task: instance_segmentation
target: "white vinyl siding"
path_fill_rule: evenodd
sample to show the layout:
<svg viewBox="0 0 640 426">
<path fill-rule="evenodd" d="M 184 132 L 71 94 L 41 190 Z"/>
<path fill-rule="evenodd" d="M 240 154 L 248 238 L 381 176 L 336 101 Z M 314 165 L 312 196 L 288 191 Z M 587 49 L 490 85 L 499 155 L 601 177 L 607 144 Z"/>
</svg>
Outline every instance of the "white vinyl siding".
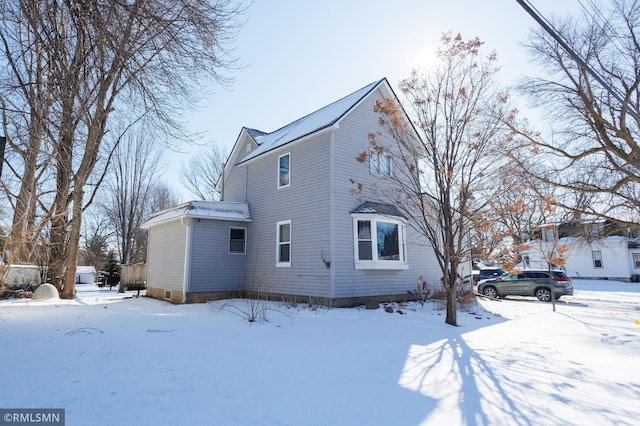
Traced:
<svg viewBox="0 0 640 426">
<path fill-rule="evenodd" d="M 186 238 L 187 226 L 178 221 L 174 221 L 169 223 L 158 225 L 149 230 L 149 238 L 147 262 L 147 287 L 152 288 L 182 291 L 184 278 L 184 265 L 186 245 Z"/>
</svg>

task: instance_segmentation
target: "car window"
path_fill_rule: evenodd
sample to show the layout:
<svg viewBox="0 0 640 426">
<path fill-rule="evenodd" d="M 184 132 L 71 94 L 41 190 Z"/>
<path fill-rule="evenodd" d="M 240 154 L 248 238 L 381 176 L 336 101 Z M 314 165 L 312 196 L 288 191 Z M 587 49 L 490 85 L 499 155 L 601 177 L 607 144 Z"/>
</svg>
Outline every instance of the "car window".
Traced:
<svg viewBox="0 0 640 426">
<path fill-rule="evenodd" d="M 503 275 L 506 271 L 499 269 L 490 269 L 486 270 L 480 270 L 480 275 L 484 277 L 495 277 Z"/>
<path fill-rule="evenodd" d="M 548 278 L 548 274 L 547 272 L 539 271 L 528 271 L 524 273 L 527 278 L 537 279 L 535 278 Z"/>
<path fill-rule="evenodd" d="M 500 279 L 504 281 L 511 281 L 519 279 L 518 274 L 511 274 L 505 273 Z"/>
<path fill-rule="evenodd" d="M 553 274 L 554 279 L 564 280 L 568 280 L 569 279 L 567 275 L 563 272 L 558 271 L 554 271 Z"/>
</svg>

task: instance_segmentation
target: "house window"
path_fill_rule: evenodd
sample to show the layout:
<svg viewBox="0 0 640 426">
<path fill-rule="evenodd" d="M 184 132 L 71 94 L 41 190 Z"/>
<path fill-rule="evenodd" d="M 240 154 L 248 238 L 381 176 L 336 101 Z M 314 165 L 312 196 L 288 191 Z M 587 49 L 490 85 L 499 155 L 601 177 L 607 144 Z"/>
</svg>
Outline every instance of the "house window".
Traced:
<svg viewBox="0 0 640 426">
<path fill-rule="evenodd" d="M 531 266 L 530 257 L 529 255 L 525 255 L 523 258 L 523 260 L 525 268 L 530 268 Z"/>
<path fill-rule="evenodd" d="M 354 217 L 355 263 L 356 269 L 404 269 L 408 268 L 406 260 L 406 247 L 405 224 L 401 221 L 393 218 L 367 215 Z"/>
<path fill-rule="evenodd" d="M 601 251 L 592 251 L 593 266 L 597 269 L 602 268 L 603 268 L 603 264 L 602 255 Z"/>
<path fill-rule="evenodd" d="M 290 186 L 290 154 L 286 154 L 278 157 L 278 187 L 281 188 Z"/>
<path fill-rule="evenodd" d="M 381 174 L 387 176 L 391 176 L 392 163 L 390 155 L 379 150 L 372 149 L 370 152 L 370 172 L 373 174 Z"/>
<path fill-rule="evenodd" d="M 373 260 L 373 254 L 372 250 L 373 246 L 372 240 L 371 225 L 371 221 L 365 220 L 358 220 L 357 223 L 357 234 L 358 256 L 358 260 Z"/>
<path fill-rule="evenodd" d="M 277 266 L 285 267 L 289 267 L 291 264 L 291 220 L 287 221 L 277 222 L 277 249 L 276 258 Z"/>
<path fill-rule="evenodd" d="M 640 253 L 633 253 L 633 257 L 634 267 L 636 269 L 640 269 Z"/>
<path fill-rule="evenodd" d="M 246 246 L 246 228 L 230 228 L 229 253 L 234 254 L 245 254 Z"/>
</svg>

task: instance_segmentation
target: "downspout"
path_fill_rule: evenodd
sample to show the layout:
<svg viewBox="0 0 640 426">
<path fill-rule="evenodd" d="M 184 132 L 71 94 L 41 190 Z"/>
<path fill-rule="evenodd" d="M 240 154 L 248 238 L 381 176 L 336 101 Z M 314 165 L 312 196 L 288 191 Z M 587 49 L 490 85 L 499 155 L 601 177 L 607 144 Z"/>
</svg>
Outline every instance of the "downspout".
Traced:
<svg viewBox="0 0 640 426">
<path fill-rule="evenodd" d="M 181 223 L 186 226 L 185 253 L 184 261 L 183 284 L 183 293 L 182 304 L 186 303 L 187 288 L 189 288 L 190 274 L 191 271 L 190 266 L 191 254 L 192 226 L 192 222 L 190 218 L 186 218 L 186 221 L 184 215 L 181 219 Z"/>
<path fill-rule="evenodd" d="M 329 270 L 330 288 L 330 298 L 336 298 L 336 286 L 335 277 L 336 271 L 335 238 L 335 169 L 334 156 L 335 158 L 334 143 L 334 136 L 335 132 L 331 131 L 330 139 L 329 178 L 329 228 L 329 236 L 330 266 Z"/>
<path fill-rule="evenodd" d="M 248 177 L 249 179 L 248 172 L 248 165 L 245 165 L 244 168 L 245 172 L 244 185 L 245 185 L 244 192 L 244 201 L 247 202 L 248 202 Z"/>
<path fill-rule="evenodd" d="M 221 177 L 221 186 L 220 197 L 220 201 L 224 201 L 224 193 L 225 177 L 226 167 L 226 163 L 223 163 Z"/>
</svg>

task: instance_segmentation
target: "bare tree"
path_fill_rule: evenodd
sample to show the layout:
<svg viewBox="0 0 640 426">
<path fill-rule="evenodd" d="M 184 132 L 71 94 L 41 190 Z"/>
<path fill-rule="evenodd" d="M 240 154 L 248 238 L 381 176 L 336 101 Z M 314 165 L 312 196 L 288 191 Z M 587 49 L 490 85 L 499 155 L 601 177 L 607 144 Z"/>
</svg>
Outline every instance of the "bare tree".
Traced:
<svg viewBox="0 0 640 426">
<path fill-rule="evenodd" d="M 115 233 L 120 261 L 124 264 L 132 262 L 137 249 L 140 227 L 148 213 L 154 183 L 158 178 L 157 174 L 160 163 L 160 152 L 154 148 L 152 141 L 145 135 L 144 128 L 134 134 L 130 133 L 115 149 L 112 167 L 105 187 L 107 194 L 103 205 L 107 216 Z"/>
<path fill-rule="evenodd" d="M 89 265 L 94 266 L 97 270 L 101 270 L 106 260 L 109 246 L 109 242 L 112 233 L 105 218 L 96 217 L 92 220 L 85 220 L 83 227 L 83 239 L 84 243 L 79 256 L 79 263 L 83 265 Z"/>
<path fill-rule="evenodd" d="M 225 161 L 227 154 L 220 150 L 217 145 L 213 145 L 204 155 L 199 153 L 192 156 L 186 165 L 183 165 L 181 169 L 181 175 L 183 182 L 189 191 L 195 196 L 203 200 L 216 200 L 220 199 L 220 195 L 216 189 L 216 184 L 223 170 Z"/>
<path fill-rule="evenodd" d="M 169 188 L 166 183 L 160 181 L 153 184 L 150 191 L 150 201 L 146 213 L 148 215 L 154 212 L 167 209 L 171 207 L 175 206 L 181 202 L 180 196 L 174 191 Z"/>
<path fill-rule="evenodd" d="M 19 136 L 7 138 L 22 160 L 21 170 L 28 174 L 24 197 L 17 198 L 14 222 L 19 222 L 18 210 L 30 212 L 34 204 L 43 211 L 41 223 L 50 223 L 49 251 L 52 279 L 66 299 L 74 297 L 74 282 L 83 211 L 92 200 L 105 172 L 95 169 L 101 157 L 106 157 L 103 165 L 108 165 L 110 153 L 104 149 L 103 139 L 115 117 L 128 125 L 143 117 L 154 122 L 157 129 L 179 134 L 180 124 L 175 118 L 200 94 L 203 77 L 224 83 L 225 77 L 218 72 L 232 68 L 233 62 L 225 46 L 233 37 L 244 6 L 227 0 L 102 0 L 87 2 L 44 0 L 8 0 L 0 9 L 0 40 L 7 66 L 2 69 L 3 101 L 11 99 L 11 108 L 4 109 L 3 126 L 21 121 Z M 51 171 L 51 197 L 47 200 L 36 197 L 38 166 Z M 21 233 L 25 227 L 17 223 L 17 240 L 25 240 Z M 43 152 L 52 154 L 43 161 Z"/>
<path fill-rule="evenodd" d="M 443 274 L 442 281 L 447 294 L 446 324 L 457 325 L 457 308 L 456 295 L 459 267 L 469 256 L 469 231 L 472 216 L 483 207 L 495 186 L 488 181 L 493 178 L 500 162 L 494 157 L 496 145 L 506 134 L 502 121 L 508 96 L 497 88 L 494 79 L 496 69 L 496 57 L 493 53 L 484 59 L 480 57 L 481 41 L 476 38 L 463 42 L 461 35 L 444 34 L 438 54 L 440 61 L 436 68 L 421 76 L 416 73 L 400 83 L 400 89 L 407 99 L 413 121 L 420 136 L 417 140 L 404 118 L 403 108 L 391 99 L 376 104 L 376 109 L 380 114 L 381 131 L 370 136 L 373 151 L 391 152 L 394 172 L 390 177 L 393 190 L 379 194 L 402 209 L 410 220 L 411 226 L 427 239 L 432 247 Z M 364 161 L 367 155 L 366 151 L 358 159 Z"/>
<path fill-rule="evenodd" d="M 554 127 L 554 133 L 546 138 L 513 119 L 510 123 L 514 129 L 514 143 L 508 148 L 513 160 L 529 171 L 529 175 L 565 190 L 554 202 L 563 208 L 574 211 L 577 217 L 583 215 L 614 220 L 620 222 L 636 222 L 640 209 L 640 123 L 637 118 L 640 94 L 640 5 L 634 0 L 612 0 L 606 8 L 594 10 L 579 20 L 556 20 L 552 24 L 578 55 L 603 78 L 609 87 L 605 87 L 549 35 L 542 30 L 533 32 L 527 47 L 536 61 L 542 65 L 543 74 L 522 81 L 521 89 L 530 96 L 531 101 L 546 113 Z M 619 93 L 626 102 L 619 102 L 610 90 Z M 589 194 L 586 199 L 572 194 Z"/>
<path fill-rule="evenodd" d="M 471 215 L 472 224 L 471 233 L 471 239 L 474 260 L 493 259 L 499 258 L 502 265 L 507 267 L 515 258 L 518 246 L 528 241 L 532 238 L 534 230 L 540 225 L 556 218 L 556 209 L 551 209 L 548 201 L 554 197 L 554 188 L 530 177 L 515 164 L 505 164 L 496 173 L 494 183 L 501 190 L 495 192 L 486 202 L 485 206 Z M 507 253 L 512 258 L 505 264 L 504 260 Z"/>
</svg>

